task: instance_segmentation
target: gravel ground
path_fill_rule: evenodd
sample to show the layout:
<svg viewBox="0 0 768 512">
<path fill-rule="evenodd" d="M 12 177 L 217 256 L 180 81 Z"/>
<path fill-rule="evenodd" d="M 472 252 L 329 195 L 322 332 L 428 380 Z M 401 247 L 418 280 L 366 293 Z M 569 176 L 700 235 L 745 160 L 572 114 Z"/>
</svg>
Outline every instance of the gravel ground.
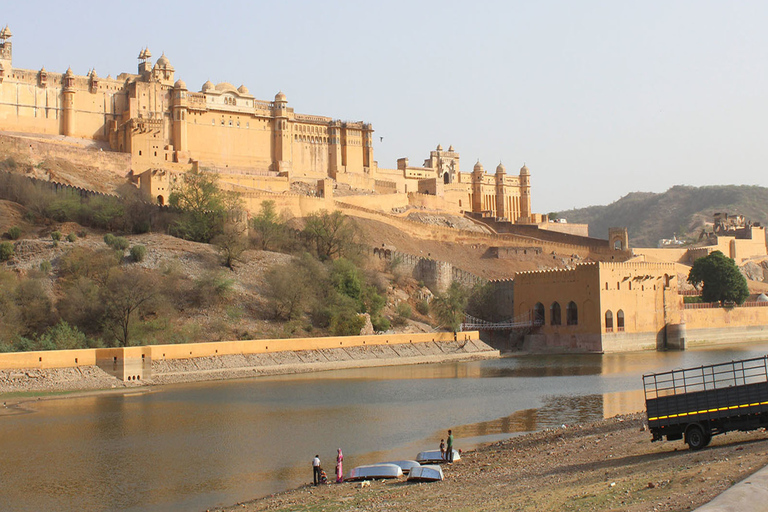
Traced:
<svg viewBox="0 0 768 512">
<path fill-rule="evenodd" d="M 680 441 L 651 443 L 651 434 L 645 429 L 644 414 L 639 413 L 582 425 L 566 426 L 525 435 L 488 445 L 462 455 L 462 459 L 451 465 L 444 465 L 445 481 L 437 483 L 409 484 L 403 480 L 375 481 L 364 487 L 358 482 L 315 487 L 311 485 L 216 511 L 220 512 L 293 511 L 532 511 L 619 511 L 640 512 L 693 510 L 768 463 L 768 437 L 765 432 L 732 433 L 714 437 L 710 446 L 700 452 L 692 452 Z M 461 432 L 457 431 L 456 447 L 461 447 Z"/>
</svg>

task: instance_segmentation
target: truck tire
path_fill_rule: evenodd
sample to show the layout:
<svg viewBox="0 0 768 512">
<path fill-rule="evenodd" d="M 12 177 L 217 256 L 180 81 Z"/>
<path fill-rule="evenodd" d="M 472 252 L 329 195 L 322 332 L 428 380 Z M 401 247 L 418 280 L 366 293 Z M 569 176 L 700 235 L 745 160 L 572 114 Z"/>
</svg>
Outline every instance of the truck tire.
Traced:
<svg viewBox="0 0 768 512">
<path fill-rule="evenodd" d="M 691 450 L 695 451 L 703 448 L 708 445 L 711 438 L 708 432 L 705 432 L 701 425 L 695 423 L 690 425 L 686 428 L 685 437 L 685 441 Z"/>
</svg>

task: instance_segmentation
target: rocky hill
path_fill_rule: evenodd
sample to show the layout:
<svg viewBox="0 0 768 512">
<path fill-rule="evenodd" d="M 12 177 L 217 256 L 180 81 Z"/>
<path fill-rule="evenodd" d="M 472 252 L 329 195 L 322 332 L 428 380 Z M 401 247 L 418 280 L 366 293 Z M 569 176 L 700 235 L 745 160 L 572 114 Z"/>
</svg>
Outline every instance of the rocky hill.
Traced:
<svg viewBox="0 0 768 512">
<path fill-rule="evenodd" d="M 768 224 L 768 188 L 757 186 L 731 186 L 708 186 L 704 187 L 676 186 L 662 193 L 633 192 L 608 205 L 590 207 L 559 212 L 558 216 L 574 223 L 588 223 L 590 236 L 602 237 L 612 226 L 624 226 L 628 228 L 631 245 L 641 247 L 655 247 L 659 239 L 676 237 L 690 241 L 696 241 L 701 231 L 707 224 L 711 227 L 714 212 L 726 212 L 730 214 L 741 214 L 754 222 Z"/>
</svg>

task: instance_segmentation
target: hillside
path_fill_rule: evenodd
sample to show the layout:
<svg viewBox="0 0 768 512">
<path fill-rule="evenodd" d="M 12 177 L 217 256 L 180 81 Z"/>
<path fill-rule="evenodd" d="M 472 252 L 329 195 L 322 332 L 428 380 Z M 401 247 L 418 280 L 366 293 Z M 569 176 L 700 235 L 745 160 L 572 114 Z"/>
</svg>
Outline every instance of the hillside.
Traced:
<svg viewBox="0 0 768 512">
<path fill-rule="evenodd" d="M 662 193 L 633 192 L 606 206 L 593 206 L 559 212 L 558 216 L 574 223 L 588 223 L 590 236 L 603 237 L 610 226 L 628 227 L 630 244 L 639 247 L 656 247 L 659 239 L 675 236 L 695 242 L 706 223 L 711 225 L 714 212 L 727 212 L 731 214 L 741 214 L 754 222 L 768 224 L 768 188 L 757 186 L 737 186 L 731 185 L 702 187 L 676 186 Z"/>
</svg>

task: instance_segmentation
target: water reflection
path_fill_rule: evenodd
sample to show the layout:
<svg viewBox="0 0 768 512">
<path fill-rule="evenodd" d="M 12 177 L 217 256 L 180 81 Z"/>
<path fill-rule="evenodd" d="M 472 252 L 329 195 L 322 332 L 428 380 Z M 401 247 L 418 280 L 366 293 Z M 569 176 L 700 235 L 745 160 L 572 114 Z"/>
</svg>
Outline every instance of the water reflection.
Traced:
<svg viewBox="0 0 768 512">
<path fill-rule="evenodd" d="M 107 395 L 38 402 L 29 405 L 37 413 L 0 416 L 0 448 L 2 452 L 0 510 L 138 510 L 147 511 L 202 510 L 243 501 L 311 481 L 310 457 L 319 452 L 325 465 L 332 468 L 336 447 L 344 448 L 347 467 L 384 460 L 409 459 L 425 448 L 436 449 L 447 428 L 455 429 L 458 447 L 465 449 L 522 432 L 584 422 L 642 409 L 641 374 L 765 354 L 768 345 L 685 352 L 555 356 L 525 356 L 491 361 L 348 370 L 244 380 L 168 386 L 146 394 Z"/>
</svg>

